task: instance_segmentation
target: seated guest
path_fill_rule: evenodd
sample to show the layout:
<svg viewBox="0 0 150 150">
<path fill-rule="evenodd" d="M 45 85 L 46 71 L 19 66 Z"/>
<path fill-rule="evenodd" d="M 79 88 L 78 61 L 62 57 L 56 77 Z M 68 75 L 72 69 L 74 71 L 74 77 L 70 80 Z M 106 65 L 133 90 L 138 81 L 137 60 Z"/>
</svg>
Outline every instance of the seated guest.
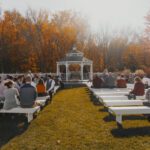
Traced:
<svg viewBox="0 0 150 150">
<path fill-rule="evenodd" d="M 31 83 L 32 81 L 31 76 L 27 76 L 25 79 L 25 83 L 20 89 L 20 102 L 22 107 L 26 108 L 30 108 L 34 106 L 36 98 L 37 98 L 37 94 L 36 89 L 33 85 L 32 87 Z"/>
<path fill-rule="evenodd" d="M 106 88 L 115 88 L 116 86 L 116 79 L 114 75 L 110 72 L 107 77 L 106 80 Z"/>
<path fill-rule="evenodd" d="M 120 88 L 126 88 L 127 86 L 126 80 L 122 74 L 117 80 L 117 87 Z"/>
<path fill-rule="evenodd" d="M 19 100 L 18 101 L 17 96 L 19 98 L 19 93 L 17 89 L 15 88 L 13 88 L 13 81 L 7 81 L 5 84 L 5 85 L 7 88 L 6 90 L 5 88 L 4 95 L 5 99 L 3 108 L 6 109 L 10 109 L 16 107 L 20 104 Z"/>
<path fill-rule="evenodd" d="M 133 98 L 136 99 L 136 96 L 143 96 L 145 92 L 145 88 L 143 83 L 140 77 L 136 77 L 135 80 L 134 89 L 129 93 L 128 97 L 129 99 Z"/>
<path fill-rule="evenodd" d="M 99 77 L 96 75 L 94 78 L 92 84 L 94 89 L 95 88 L 101 88 L 102 86 L 103 80 Z"/>
<path fill-rule="evenodd" d="M 38 95 L 39 97 L 44 96 L 46 96 L 46 87 L 45 87 L 43 79 L 40 79 L 37 84 L 36 86 Z"/>
<path fill-rule="evenodd" d="M 3 102 L 5 98 L 4 97 L 4 89 L 5 91 L 4 82 L 3 84 L 2 80 L 0 76 L 0 102 Z"/>
</svg>

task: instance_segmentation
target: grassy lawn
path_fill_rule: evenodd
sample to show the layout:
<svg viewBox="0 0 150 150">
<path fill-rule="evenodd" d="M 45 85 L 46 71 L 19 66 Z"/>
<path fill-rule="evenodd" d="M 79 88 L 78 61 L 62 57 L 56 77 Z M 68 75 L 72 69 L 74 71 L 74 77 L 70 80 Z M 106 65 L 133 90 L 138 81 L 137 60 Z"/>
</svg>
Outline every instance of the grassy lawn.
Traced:
<svg viewBox="0 0 150 150">
<path fill-rule="evenodd" d="M 91 101 L 91 95 L 86 87 L 79 87 L 81 88 L 66 89 L 59 92 L 55 95 L 51 104 L 44 108 L 42 112 L 38 116 L 23 133 L 11 139 L 10 141 L 3 145 L 2 149 L 9 150 L 46 150 L 124 150 L 128 149 L 143 150 L 150 150 L 150 124 L 144 117 L 140 116 L 133 116 L 125 118 L 125 121 L 123 122 L 124 130 L 118 130 L 115 121 L 108 117 L 108 113 L 104 110 L 102 106 L 94 105 L 93 101 Z"/>
</svg>

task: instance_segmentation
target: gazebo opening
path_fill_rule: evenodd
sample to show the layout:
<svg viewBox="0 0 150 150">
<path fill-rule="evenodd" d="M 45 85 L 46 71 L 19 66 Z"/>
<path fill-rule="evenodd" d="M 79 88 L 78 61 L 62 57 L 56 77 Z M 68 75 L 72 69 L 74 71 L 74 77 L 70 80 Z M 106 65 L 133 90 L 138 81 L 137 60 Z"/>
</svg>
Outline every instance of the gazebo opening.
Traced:
<svg viewBox="0 0 150 150">
<path fill-rule="evenodd" d="M 91 80 L 93 77 L 93 62 L 90 60 L 84 57 L 84 54 L 82 52 L 78 51 L 76 47 L 75 46 L 68 52 L 64 58 L 63 58 L 58 62 L 57 63 L 57 75 L 61 76 L 63 80 L 68 81 L 78 81 Z"/>
<path fill-rule="evenodd" d="M 78 80 L 81 80 L 81 72 L 80 74 L 81 66 L 78 64 L 70 64 L 69 66 L 69 70 L 68 79 L 71 80 L 76 80 L 74 81 Z"/>
</svg>

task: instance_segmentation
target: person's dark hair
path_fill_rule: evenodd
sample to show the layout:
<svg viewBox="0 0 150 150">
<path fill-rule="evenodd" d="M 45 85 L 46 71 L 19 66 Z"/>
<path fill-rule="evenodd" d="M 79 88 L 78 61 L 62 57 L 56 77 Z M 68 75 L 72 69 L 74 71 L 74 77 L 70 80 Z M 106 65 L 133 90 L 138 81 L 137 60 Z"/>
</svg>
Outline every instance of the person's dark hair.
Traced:
<svg viewBox="0 0 150 150">
<path fill-rule="evenodd" d="M 39 84 L 44 84 L 43 78 L 42 80 L 41 77 L 38 83 Z"/>
<path fill-rule="evenodd" d="M 4 85 L 8 87 L 6 88 L 11 88 L 13 84 L 13 82 L 11 81 L 6 82 Z"/>
<path fill-rule="evenodd" d="M 46 77 L 53 78 L 51 77 L 53 76 L 49 75 Z"/>
<path fill-rule="evenodd" d="M 17 81 L 17 77 L 14 77 L 13 81 L 16 82 Z"/>
<path fill-rule="evenodd" d="M 13 76 L 9 75 L 7 75 L 7 79 L 13 80 Z"/>
<path fill-rule="evenodd" d="M 125 75 L 121 74 L 121 77 L 124 78 L 124 76 Z"/>
</svg>

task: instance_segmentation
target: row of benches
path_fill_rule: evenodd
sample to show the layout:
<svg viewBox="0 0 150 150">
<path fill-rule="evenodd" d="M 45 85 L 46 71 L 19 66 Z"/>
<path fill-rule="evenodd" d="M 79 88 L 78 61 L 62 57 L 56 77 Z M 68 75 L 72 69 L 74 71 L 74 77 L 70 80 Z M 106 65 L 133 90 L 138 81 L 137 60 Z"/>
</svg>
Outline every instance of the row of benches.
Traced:
<svg viewBox="0 0 150 150">
<path fill-rule="evenodd" d="M 144 96 L 137 96 L 136 100 L 128 100 L 127 96 L 124 95 L 127 94 L 128 94 L 132 86 L 133 85 L 129 85 L 129 87 L 125 89 L 98 89 L 100 90 L 96 89 L 90 88 L 89 83 L 87 86 L 99 100 L 104 106 L 105 107 L 107 108 L 109 113 L 115 115 L 116 117 L 117 126 L 122 128 L 122 119 L 123 115 L 148 114 L 150 114 L 150 107 L 148 106 L 144 106 L 144 103 L 148 103 L 148 101 L 147 99 L 146 101 Z"/>
<path fill-rule="evenodd" d="M 47 103 L 49 99 L 49 96 L 45 96 L 43 97 L 38 97 L 36 101 L 38 104 L 39 102 L 41 106 L 37 106 L 33 108 L 23 108 L 19 106 L 18 107 L 7 110 L 3 109 L 0 109 L 0 113 L 6 114 L 5 113 L 9 114 L 7 113 L 12 114 L 26 114 L 28 122 L 28 123 L 32 121 L 33 119 L 33 117 L 35 113 L 40 111 L 42 106 L 43 108 Z M 55 86 L 54 93 L 55 94 L 59 88 L 59 86 Z"/>
</svg>

